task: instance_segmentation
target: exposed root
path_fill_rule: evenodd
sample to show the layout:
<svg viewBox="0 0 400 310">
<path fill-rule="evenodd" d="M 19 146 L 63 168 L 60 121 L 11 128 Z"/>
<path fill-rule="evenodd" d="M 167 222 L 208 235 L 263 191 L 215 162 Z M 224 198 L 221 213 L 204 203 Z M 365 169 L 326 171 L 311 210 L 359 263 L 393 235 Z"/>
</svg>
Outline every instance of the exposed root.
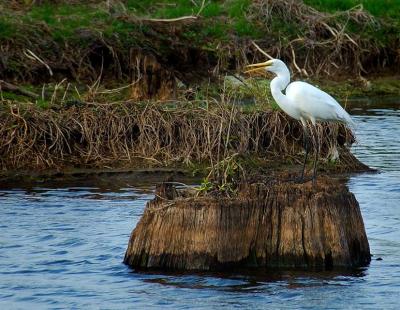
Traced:
<svg viewBox="0 0 400 310">
<path fill-rule="evenodd" d="M 319 12 L 301 1 L 287 0 L 280 1 L 272 0 L 258 0 L 253 2 L 249 14 L 249 19 L 265 26 L 267 32 L 283 31 L 285 27 L 291 27 L 302 33 L 302 36 L 294 37 L 294 33 L 288 36 L 284 34 L 275 35 L 272 40 L 259 41 L 258 43 L 268 54 L 291 61 L 295 72 L 305 76 L 312 75 L 331 75 L 338 71 L 354 73 L 360 75 L 366 73 L 366 63 L 370 72 L 373 67 L 383 67 L 388 57 L 387 53 L 376 39 L 360 35 L 367 31 L 377 32 L 382 24 L 366 11 L 361 4 L 354 7 L 349 10 L 332 14 Z M 359 30 L 355 32 L 348 32 L 349 26 Z"/>
</svg>

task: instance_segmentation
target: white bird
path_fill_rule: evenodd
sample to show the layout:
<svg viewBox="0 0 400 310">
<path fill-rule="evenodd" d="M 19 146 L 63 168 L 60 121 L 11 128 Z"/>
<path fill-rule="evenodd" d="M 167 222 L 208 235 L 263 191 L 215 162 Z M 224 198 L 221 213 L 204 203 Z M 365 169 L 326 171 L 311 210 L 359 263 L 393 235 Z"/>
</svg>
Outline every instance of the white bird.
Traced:
<svg viewBox="0 0 400 310">
<path fill-rule="evenodd" d="M 276 77 L 271 81 L 270 86 L 272 95 L 276 102 L 284 112 L 293 118 L 301 121 L 304 129 L 305 158 L 300 180 L 304 181 L 304 172 L 308 154 L 307 131 L 307 122 L 310 121 L 315 127 L 316 121 L 336 122 L 343 123 L 354 127 L 355 124 L 349 115 L 332 96 L 312 85 L 301 81 L 297 81 L 290 83 L 290 73 L 284 62 L 278 59 L 273 59 L 268 61 L 246 66 L 249 70 L 245 71 L 245 73 L 262 70 L 269 71 L 276 74 Z M 315 183 L 316 175 L 317 150 L 315 152 L 314 170 L 312 179 Z M 281 92 L 285 90 L 285 93 Z"/>
</svg>

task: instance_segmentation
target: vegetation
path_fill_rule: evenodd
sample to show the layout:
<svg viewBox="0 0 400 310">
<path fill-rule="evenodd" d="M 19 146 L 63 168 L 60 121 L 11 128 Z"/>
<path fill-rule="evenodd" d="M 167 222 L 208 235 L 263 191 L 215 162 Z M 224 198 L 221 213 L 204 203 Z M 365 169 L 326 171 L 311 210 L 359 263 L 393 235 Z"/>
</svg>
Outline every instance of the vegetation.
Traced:
<svg viewBox="0 0 400 310">
<path fill-rule="evenodd" d="M 133 47 L 152 53 L 161 64 L 184 75 L 183 67 L 194 69 L 204 78 L 211 71 L 218 73 L 240 69 L 244 63 L 264 58 L 248 40 L 254 40 L 271 55 L 276 55 L 290 62 L 294 73 L 304 76 L 311 75 L 333 75 L 339 70 L 353 74 L 364 75 L 389 66 L 395 67 L 398 63 L 399 5 L 397 1 L 363 1 L 361 6 L 356 0 L 338 1 L 321 1 L 315 0 L 290 2 L 269 0 L 265 1 L 235 0 L 213 1 L 128 0 L 124 1 L 26 1 L 10 6 L 7 1 L 0 1 L 0 43 L 3 51 L 0 78 L 26 80 L 37 83 L 53 81 L 58 82 L 64 77 L 82 82 L 95 81 L 103 67 L 111 80 L 128 81 L 131 77 L 132 60 L 130 56 Z M 194 17 L 175 22 L 167 22 L 162 19 L 179 18 L 187 16 Z M 42 63 L 49 64 L 54 74 L 48 74 Z M 27 46 L 36 56 L 26 57 Z M 202 61 L 201 65 L 193 61 L 193 57 Z"/>
<path fill-rule="evenodd" d="M 301 125 L 280 112 L 271 110 L 244 112 L 226 97 L 218 104 L 207 101 L 199 102 L 176 102 L 172 105 L 128 102 L 124 104 L 109 103 L 71 102 L 63 107 L 40 109 L 29 103 L 17 106 L 11 102 L 2 104 L 0 111 L 0 164 L 3 171 L 14 169 L 63 169 L 71 167 L 161 167 L 166 166 L 185 167 L 191 171 L 209 172 L 204 183 L 207 191 L 210 182 L 221 191 L 231 193 L 239 177 L 248 176 L 263 169 L 270 171 L 291 163 L 300 166 L 302 155 L 302 134 Z M 349 152 L 348 147 L 354 140 L 351 132 L 343 126 L 336 125 L 320 124 L 315 133 L 321 152 L 321 161 L 329 165 L 330 158 L 339 150 L 341 164 L 331 168 L 335 170 L 358 169 L 358 164 Z"/>
<path fill-rule="evenodd" d="M 376 17 L 391 18 L 398 21 L 400 17 L 400 2 L 396 0 L 382 0 L 378 1 L 374 0 L 343 0 L 339 1 L 335 0 L 304 0 L 304 4 L 310 5 L 321 11 L 326 12 L 334 13 L 338 11 L 345 11 L 355 7 L 361 5 L 371 14 Z"/>
<path fill-rule="evenodd" d="M 237 173 L 266 154 L 285 154 L 283 161 L 298 161 L 297 156 L 301 149 L 301 132 L 297 123 L 290 121 L 280 113 L 268 90 L 268 80 L 239 76 L 244 64 L 266 59 L 260 49 L 287 62 L 295 76 L 310 79 L 324 87 L 340 82 L 340 97 L 348 97 L 356 88 L 382 94 L 398 92 L 398 82 L 386 83 L 384 88 L 365 79 L 377 73 L 399 74 L 399 5 L 396 1 L 379 2 L 363 0 L 361 6 L 354 1 L 317 1 L 231 0 L 211 1 L 195 0 L 55 1 L 37 1 L 0 1 L 0 103 L 1 126 L 0 162 L 2 169 L 27 168 L 49 168 L 73 166 L 133 165 L 173 165 L 182 161 L 189 166 L 209 167 L 210 177 L 205 179 L 204 187 L 208 189 L 210 179 L 218 180 L 217 185 L 228 192 L 232 189 L 222 187 Z M 332 137 L 323 142 L 327 158 L 332 148 L 352 141 L 351 134 L 344 128 L 320 127 L 320 132 L 328 130 Z M 339 131 L 341 139 L 333 135 Z"/>
</svg>

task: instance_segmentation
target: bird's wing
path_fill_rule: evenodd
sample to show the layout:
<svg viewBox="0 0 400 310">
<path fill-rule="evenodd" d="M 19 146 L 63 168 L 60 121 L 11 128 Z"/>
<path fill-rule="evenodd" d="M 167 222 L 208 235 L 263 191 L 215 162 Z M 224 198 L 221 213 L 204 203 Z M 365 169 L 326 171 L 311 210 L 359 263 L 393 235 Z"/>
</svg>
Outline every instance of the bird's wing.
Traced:
<svg viewBox="0 0 400 310">
<path fill-rule="evenodd" d="M 351 124 L 353 122 L 348 114 L 332 96 L 321 90 L 307 83 L 299 81 L 295 81 L 289 85 L 286 90 L 286 96 L 296 104 L 306 119 L 312 119 L 324 121 L 337 121 Z"/>
</svg>

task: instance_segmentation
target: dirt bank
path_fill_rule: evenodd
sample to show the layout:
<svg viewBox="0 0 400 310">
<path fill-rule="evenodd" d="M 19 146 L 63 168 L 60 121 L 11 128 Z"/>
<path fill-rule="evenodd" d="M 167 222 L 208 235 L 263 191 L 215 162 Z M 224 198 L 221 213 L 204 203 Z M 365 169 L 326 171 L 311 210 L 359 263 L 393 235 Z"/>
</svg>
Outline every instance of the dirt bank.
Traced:
<svg viewBox="0 0 400 310">
<path fill-rule="evenodd" d="M 395 20 L 374 16 L 361 6 L 333 13 L 319 11 L 301 1 L 222 1 L 218 3 L 203 3 L 203 7 L 194 3 L 180 8 L 180 3 L 171 3 L 162 10 L 156 5 L 141 5 L 142 1 L 133 4 L 128 1 L 107 1 L 101 2 L 65 1 L 57 3 L 37 2 L 9 6 L 1 4 L 0 26 L 0 78 L 12 82 L 28 82 L 38 85 L 51 82 L 57 83 L 66 78 L 71 82 L 92 83 L 101 77 L 101 82 L 108 83 L 138 81 L 138 85 L 147 87 L 145 92 L 134 89 L 133 94 L 139 98 L 144 96 L 163 97 L 151 88 L 174 87 L 177 79 L 189 87 L 208 79 L 218 79 L 221 74 L 240 71 L 244 64 L 265 59 L 265 55 L 259 52 L 253 41 L 271 56 L 281 58 L 289 64 L 294 74 L 304 77 L 310 76 L 335 77 L 345 74 L 357 77 L 380 73 L 398 74 L 400 65 L 398 27 Z M 157 17 L 176 15 L 179 10 L 189 14 L 170 19 Z"/>
</svg>

